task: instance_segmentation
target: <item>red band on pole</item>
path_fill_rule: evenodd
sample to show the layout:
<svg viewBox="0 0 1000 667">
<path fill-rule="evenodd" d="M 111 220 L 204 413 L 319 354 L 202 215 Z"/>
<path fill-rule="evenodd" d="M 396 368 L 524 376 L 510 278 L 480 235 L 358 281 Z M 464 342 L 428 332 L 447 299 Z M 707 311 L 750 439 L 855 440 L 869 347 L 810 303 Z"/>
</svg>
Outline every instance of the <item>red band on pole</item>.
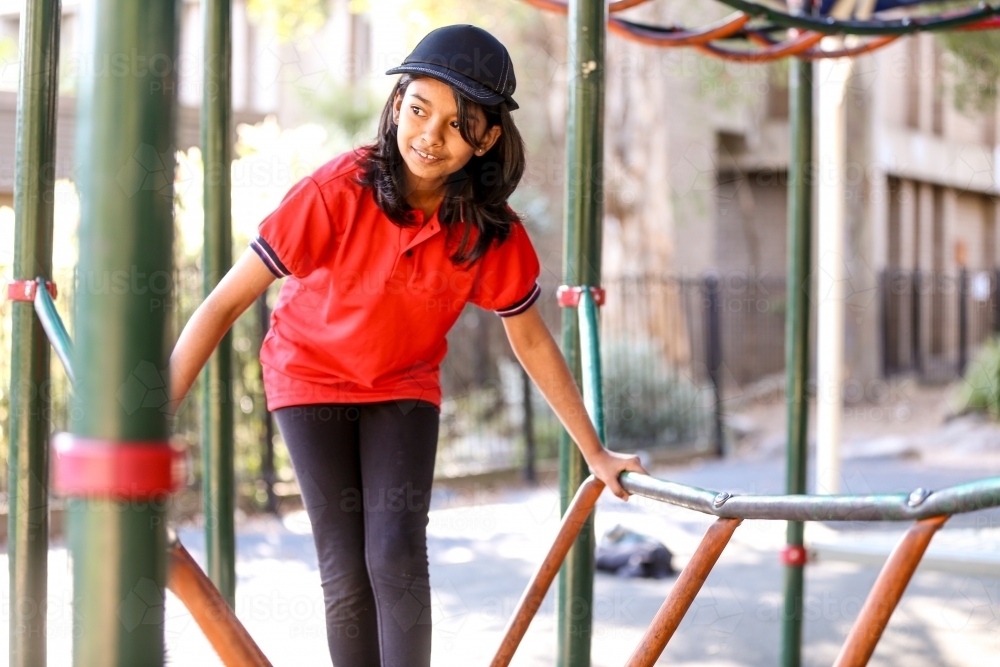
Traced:
<svg viewBox="0 0 1000 667">
<path fill-rule="evenodd" d="M 562 285 L 557 290 L 557 298 L 558 302 L 561 307 L 578 307 L 582 292 L 584 288 L 580 286 L 570 286 Z M 605 290 L 600 287 L 590 287 L 589 289 L 596 306 L 603 306 L 605 302 Z"/>
<path fill-rule="evenodd" d="M 36 293 L 37 283 L 35 280 L 16 280 L 9 283 L 7 287 L 7 300 L 16 301 L 33 302 Z M 57 298 L 57 288 L 55 283 L 46 281 L 46 288 L 50 295 L 53 299 Z"/>
<path fill-rule="evenodd" d="M 59 433 L 54 437 L 53 489 L 58 495 L 75 497 L 108 498 L 123 500 L 140 500 L 172 493 L 183 485 L 186 473 L 184 452 L 170 445 L 169 441 L 114 441 L 80 438 L 68 433 Z"/>
<path fill-rule="evenodd" d="M 804 566 L 807 562 L 807 551 L 802 545 L 785 545 L 780 552 L 780 559 L 782 563 L 787 566 Z"/>
</svg>

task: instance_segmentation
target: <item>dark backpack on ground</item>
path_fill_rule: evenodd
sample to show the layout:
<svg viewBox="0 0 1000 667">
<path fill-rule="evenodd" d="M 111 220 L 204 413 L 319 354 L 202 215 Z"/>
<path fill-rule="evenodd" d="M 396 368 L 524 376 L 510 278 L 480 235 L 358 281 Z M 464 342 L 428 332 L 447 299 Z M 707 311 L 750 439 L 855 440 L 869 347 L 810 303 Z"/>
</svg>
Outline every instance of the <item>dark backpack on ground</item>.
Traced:
<svg viewBox="0 0 1000 667">
<path fill-rule="evenodd" d="M 595 562 L 597 569 L 626 577 L 664 578 L 675 574 L 672 564 L 672 554 L 663 544 L 651 537 L 630 530 L 618 524 L 604 535 L 597 547 Z"/>
</svg>

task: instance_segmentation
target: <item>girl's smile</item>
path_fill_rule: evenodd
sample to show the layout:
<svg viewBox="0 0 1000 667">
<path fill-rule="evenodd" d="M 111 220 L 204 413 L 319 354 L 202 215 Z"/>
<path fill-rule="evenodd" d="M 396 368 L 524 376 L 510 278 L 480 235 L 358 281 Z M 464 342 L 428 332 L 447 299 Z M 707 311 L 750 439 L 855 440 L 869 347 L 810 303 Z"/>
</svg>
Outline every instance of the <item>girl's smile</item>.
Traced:
<svg viewBox="0 0 1000 667">
<path fill-rule="evenodd" d="M 444 158 L 436 155 L 429 154 L 429 152 L 421 151 L 420 149 L 414 148 L 413 150 L 416 152 L 421 160 L 422 161 L 427 164 L 435 164 Z"/>
</svg>

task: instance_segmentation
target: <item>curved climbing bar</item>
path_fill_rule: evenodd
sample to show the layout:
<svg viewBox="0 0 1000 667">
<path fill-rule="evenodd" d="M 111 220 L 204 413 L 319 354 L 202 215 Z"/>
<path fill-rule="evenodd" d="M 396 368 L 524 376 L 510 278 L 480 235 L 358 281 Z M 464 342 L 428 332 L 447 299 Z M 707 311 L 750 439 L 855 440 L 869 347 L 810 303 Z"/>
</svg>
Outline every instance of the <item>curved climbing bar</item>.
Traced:
<svg viewBox="0 0 1000 667">
<path fill-rule="evenodd" d="M 620 479 L 622 486 L 633 494 L 723 518 L 799 521 L 914 521 L 938 516 L 971 512 L 1000 506 L 1000 477 L 989 478 L 935 491 L 917 489 L 909 494 L 833 495 L 739 495 L 703 489 L 635 473 L 623 473 Z"/>
<path fill-rule="evenodd" d="M 937 31 L 967 27 L 971 29 L 978 23 L 986 21 L 1000 14 L 1000 6 L 984 5 L 974 10 L 924 17 L 904 17 L 900 19 L 884 20 L 838 20 L 832 17 L 817 17 L 801 14 L 790 14 L 772 7 L 745 0 L 720 0 L 721 2 L 754 18 L 765 17 L 776 24 L 789 28 L 796 28 L 829 34 L 850 34 L 876 36 L 901 35 L 924 31 Z"/>
<path fill-rule="evenodd" d="M 612 0 L 608 6 L 608 12 L 613 13 L 623 11 L 649 2 L 649 0 Z"/>
<path fill-rule="evenodd" d="M 568 14 L 568 3 L 564 0 L 523 0 L 538 9 L 555 13 L 564 14 Z M 614 0 L 608 4 L 608 13 L 614 13 L 626 10 L 649 2 L 651 0 Z"/>
<path fill-rule="evenodd" d="M 750 19 L 745 13 L 737 12 L 715 23 L 696 30 L 686 30 L 682 28 L 652 26 L 616 18 L 609 18 L 608 25 L 609 32 L 629 40 L 652 46 L 673 47 L 703 44 L 713 40 L 729 37 L 740 31 Z"/>
<path fill-rule="evenodd" d="M 852 57 L 860 55 L 874 51 L 885 46 L 899 38 L 901 35 L 892 35 L 879 38 L 875 38 L 857 46 L 849 47 L 828 51 L 816 48 L 810 49 L 802 53 L 797 57 L 807 60 L 813 60 L 833 58 Z"/>
<path fill-rule="evenodd" d="M 755 51 L 746 51 L 734 50 L 716 46 L 710 43 L 699 44 L 693 45 L 697 50 L 707 55 L 733 61 L 753 63 L 766 62 L 792 56 L 796 56 L 806 51 L 820 42 L 825 35 L 818 32 L 804 32 L 796 37 Z"/>
</svg>

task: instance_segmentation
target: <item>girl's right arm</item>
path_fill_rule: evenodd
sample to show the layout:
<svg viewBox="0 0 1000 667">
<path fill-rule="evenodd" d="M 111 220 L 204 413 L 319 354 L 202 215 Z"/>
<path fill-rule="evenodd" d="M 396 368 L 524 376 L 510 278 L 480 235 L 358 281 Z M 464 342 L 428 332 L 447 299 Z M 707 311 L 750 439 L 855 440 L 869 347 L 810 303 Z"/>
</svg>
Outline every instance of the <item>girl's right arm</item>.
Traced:
<svg viewBox="0 0 1000 667">
<path fill-rule="evenodd" d="M 206 362 L 224 335 L 243 312 L 250 307 L 275 279 L 273 275 L 252 249 L 248 248 L 195 312 L 185 326 L 170 357 L 170 373 L 171 405 L 178 408 Z"/>
</svg>

